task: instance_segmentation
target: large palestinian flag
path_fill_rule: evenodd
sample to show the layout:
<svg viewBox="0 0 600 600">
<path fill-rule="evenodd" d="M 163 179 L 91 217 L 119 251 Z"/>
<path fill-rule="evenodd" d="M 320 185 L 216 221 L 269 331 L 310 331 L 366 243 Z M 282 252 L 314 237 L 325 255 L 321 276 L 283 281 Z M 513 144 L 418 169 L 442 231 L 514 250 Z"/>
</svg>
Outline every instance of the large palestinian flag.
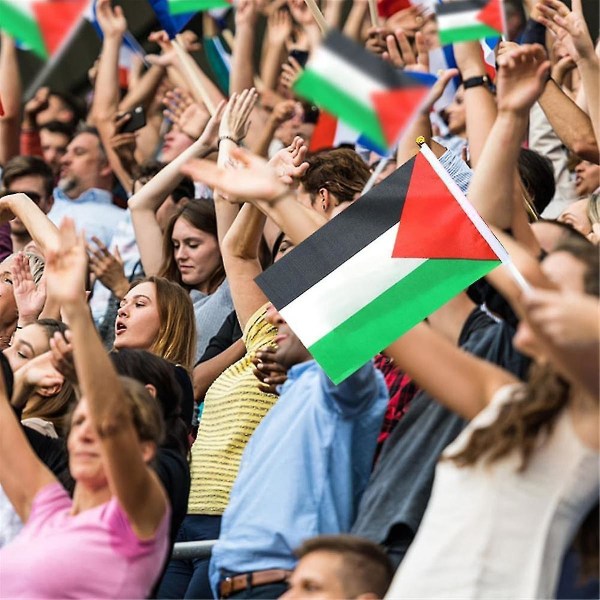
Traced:
<svg viewBox="0 0 600 600">
<path fill-rule="evenodd" d="M 436 79 L 433 75 L 409 72 L 400 72 L 337 31 L 331 30 L 321 44 L 311 56 L 303 72 L 294 85 L 294 91 L 343 121 L 350 127 L 365 136 L 378 148 L 389 148 L 397 142 L 403 130 L 419 109 Z"/>
<path fill-rule="evenodd" d="M 400 336 L 472 283 L 509 258 L 506 252 L 428 148 L 424 147 L 421 152 L 257 278 L 258 284 L 334 383 L 340 382 Z"/>
<path fill-rule="evenodd" d="M 504 17 L 502 0 L 456 0 L 435 5 L 440 43 L 444 45 L 502 35 L 504 31 Z"/>
<path fill-rule="evenodd" d="M 82 15 L 90 0 L 0 0 L 0 28 L 6 32 L 39 56 L 45 59 L 56 52 Z"/>
</svg>

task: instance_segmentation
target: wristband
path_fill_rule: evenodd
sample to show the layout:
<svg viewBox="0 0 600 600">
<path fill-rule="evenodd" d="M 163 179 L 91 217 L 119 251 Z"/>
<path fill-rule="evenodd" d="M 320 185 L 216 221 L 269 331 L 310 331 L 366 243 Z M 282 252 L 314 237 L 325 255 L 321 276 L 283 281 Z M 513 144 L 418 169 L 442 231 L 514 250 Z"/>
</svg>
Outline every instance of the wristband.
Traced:
<svg viewBox="0 0 600 600">
<path fill-rule="evenodd" d="M 469 78 L 463 81 L 463 86 L 465 90 L 476 87 L 480 86 L 484 86 L 490 89 L 491 87 L 491 83 L 490 78 L 486 75 L 481 76 L 477 76 Z"/>
<path fill-rule="evenodd" d="M 218 140 L 218 146 L 223 140 L 227 140 L 231 141 L 239 147 L 242 140 L 242 139 L 237 140 L 233 138 L 234 137 L 227 135 L 223 135 L 225 136 L 220 136 Z"/>
</svg>

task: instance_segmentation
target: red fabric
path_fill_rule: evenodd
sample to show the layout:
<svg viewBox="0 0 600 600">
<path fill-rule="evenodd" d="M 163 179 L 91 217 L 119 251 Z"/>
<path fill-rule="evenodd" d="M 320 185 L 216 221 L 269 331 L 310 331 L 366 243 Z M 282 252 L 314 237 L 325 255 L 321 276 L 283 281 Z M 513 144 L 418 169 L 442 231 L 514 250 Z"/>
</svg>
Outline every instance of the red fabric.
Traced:
<svg viewBox="0 0 600 600">
<path fill-rule="evenodd" d="M 316 152 L 323 149 L 330 148 L 333 146 L 338 123 L 337 118 L 322 110 L 320 110 L 319 118 L 310 141 L 309 150 L 311 152 Z"/>
<path fill-rule="evenodd" d="M 498 260 L 497 256 L 476 228 L 450 191 L 436 173 L 428 161 L 422 154 L 417 154 L 402 212 L 393 254 L 394 258 L 429 258 L 454 259 Z"/>
<path fill-rule="evenodd" d="M 36 130 L 22 130 L 20 137 L 20 155 L 43 157 L 43 156 L 39 132 Z"/>
<path fill-rule="evenodd" d="M 412 6 L 410 0 L 378 0 L 377 5 L 378 13 L 380 17 L 387 18 L 400 11 L 408 8 Z"/>
<path fill-rule="evenodd" d="M 45 2 L 34 2 L 32 6 L 46 46 L 47 51 L 51 55 L 55 53 L 69 33 L 79 20 L 83 11 L 88 4 L 88 0 L 52 0 Z"/>
<path fill-rule="evenodd" d="M 414 114 L 429 92 L 429 87 L 421 85 L 406 88 L 389 90 L 372 93 L 371 98 L 387 143 L 389 147 L 397 142 L 403 130 L 412 118 Z"/>
<path fill-rule="evenodd" d="M 487 4 L 477 15 L 477 19 L 481 22 L 501 33 L 504 33 L 504 19 L 502 1 L 500 0 L 490 0 Z"/>
</svg>

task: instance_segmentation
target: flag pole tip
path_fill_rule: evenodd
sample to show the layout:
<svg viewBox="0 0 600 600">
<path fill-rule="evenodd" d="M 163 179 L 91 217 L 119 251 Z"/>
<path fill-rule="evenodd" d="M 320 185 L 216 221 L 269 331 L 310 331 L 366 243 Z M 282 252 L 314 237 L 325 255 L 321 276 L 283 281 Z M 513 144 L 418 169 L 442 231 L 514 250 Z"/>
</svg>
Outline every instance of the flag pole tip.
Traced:
<svg viewBox="0 0 600 600">
<path fill-rule="evenodd" d="M 416 141 L 417 145 L 420 147 L 424 145 L 426 141 L 424 136 L 418 136 L 415 141 Z"/>
</svg>

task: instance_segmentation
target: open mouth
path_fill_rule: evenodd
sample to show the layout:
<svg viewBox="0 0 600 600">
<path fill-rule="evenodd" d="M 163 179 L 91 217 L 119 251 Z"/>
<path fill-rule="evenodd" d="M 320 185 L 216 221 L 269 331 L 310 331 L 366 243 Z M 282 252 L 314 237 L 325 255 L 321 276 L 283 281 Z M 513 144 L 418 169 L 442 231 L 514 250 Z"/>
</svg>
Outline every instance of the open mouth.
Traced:
<svg viewBox="0 0 600 600">
<path fill-rule="evenodd" d="M 121 322 L 117 322 L 115 328 L 115 334 L 118 335 L 122 334 L 123 332 L 127 330 L 127 328 L 125 324 Z"/>
</svg>

